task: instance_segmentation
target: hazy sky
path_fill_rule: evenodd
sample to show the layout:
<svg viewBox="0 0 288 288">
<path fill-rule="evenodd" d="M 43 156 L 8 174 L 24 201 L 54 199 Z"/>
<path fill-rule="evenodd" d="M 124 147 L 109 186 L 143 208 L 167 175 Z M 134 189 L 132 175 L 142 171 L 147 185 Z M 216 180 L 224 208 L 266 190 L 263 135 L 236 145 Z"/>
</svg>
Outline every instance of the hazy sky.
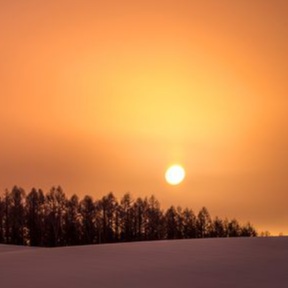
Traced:
<svg viewBox="0 0 288 288">
<path fill-rule="evenodd" d="M 118 198 L 129 191 L 136 197 L 154 194 L 165 209 L 170 204 L 192 207 L 196 213 L 205 204 L 213 216 L 235 217 L 242 222 L 249 220 L 260 230 L 269 230 L 273 233 L 288 233 L 288 116 L 287 80 L 288 58 L 288 4 L 287 0 L 195 1 L 191 0 L 101 1 L 90 0 L 68 1 L 40 1 L 0 0 L 0 189 L 11 188 L 15 183 L 28 191 L 34 186 L 48 190 L 51 186 L 60 184 L 68 195 L 75 193 L 80 195 L 89 194 L 97 199 L 112 190 Z M 187 177 L 180 186 L 171 187 L 165 182 L 164 173 L 168 166 L 176 162 L 185 166 Z"/>
</svg>

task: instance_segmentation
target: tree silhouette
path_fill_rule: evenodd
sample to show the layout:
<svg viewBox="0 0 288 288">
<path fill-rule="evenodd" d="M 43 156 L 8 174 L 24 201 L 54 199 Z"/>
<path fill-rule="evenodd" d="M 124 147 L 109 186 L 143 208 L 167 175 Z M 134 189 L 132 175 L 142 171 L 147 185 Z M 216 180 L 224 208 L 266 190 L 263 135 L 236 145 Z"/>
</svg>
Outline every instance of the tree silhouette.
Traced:
<svg viewBox="0 0 288 288">
<path fill-rule="evenodd" d="M 148 233 L 146 228 L 148 227 L 148 219 L 147 221 L 148 213 L 148 203 L 146 197 L 143 201 L 141 198 L 137 198 L 133 205 L 133 208 L 135 217 L 134 222 L 135 240 L 139 241 L 142 240 L 148 239 Z"/>
<path fill-rule="evenodd" d="M 198 214 L 197 221 L 198 237 L 201 238 L 209 237 L 211 236 L 212 228 L 212 223 L 210 215 L 206 207 L 203 207 L 199 212 Z"/>
<path fill-rule="evenodd" d="M 9 196 L 9 208 L 8 215 L 10 223 L 10 230 L 9 228 L 11 240 L 10 241 L 11 244 L 22 245 L 24 244 L 24 218 L 25 220 L 24 214 L 25 210 L 24 209 L 24 201 L 25 193 L 23 189 L 16 186 L 14 186 Z"/>
<path fill-rule="evenodd" d="M 66 244 L 69 245 L 79 245 L 82 241 L 82 229 L 81 216 L 79 203 L 79 199 L 77 195 L 73 195 L 66 203 L 67 203 L 66 210 L 67 208 L 67 213 L 65 213 L 65 221 L 66 227 L 65 225 L 66 237 Z"/>
<path fill-rule="evenodd" d="M 241 236 L 241 229 L 240 225 L 236 219 L 232 219 L 232 220 L 228 222 L 227 231 L 227 236 L 230 237 L 237 237 Z"/>
<path fill-rule="evenodd" d="M 46 196 L 45 202 L 46 218 L 45 233 L 46 231 L 49 237 L 45 237 L 48 242 L 46 242 L 46 245 L 51 246 L 61 246 L 65 245 L 65 229 L 64 231 L 65 223 L 65 218 L 64 218 L 66 211 L 66 197 L 61 187 L 53 187 L 50 191 Z"/>
<path fill-rule="evenodd" d="M 163 239 L 164 235 L 164 231 L 163 222 L 164 224 L 163 214 L 161 210 L 160 209 L 160 203 L 153 195 L 148 199 L 145 211 L 145 220 L 146 226 L 145 224 L 146 237 L 150 240 L 156 240 Z"/>
<path fill-rule="evenodd" d="M 120 202 L 120 208 L 119 206 L 120 216 L 120 228 L 121 234 L 120 239 L 123 241 L 132 241 L 133 239 L 133 223 L 135 218 L 135 214 L 133 210 L 132 203 L 132 199 L 130 193 L 125 193 Z"/>
<path fill-rule="evenodd" d="M 178 234 L 179 234 L 177 230 L 178 229 L 177 224 L 177 212 L 174 206 L 172 206 L 166 211 L 165 216 L 166 239 L 177 239 Z"/>
<path fill-rule="evenodd" d="M 80 212 L 82 220 L 83 242 L 82 244 L 88 244 L 101 243 L 103 242 L 101 238 L 102 237 L 96 237 L 100 234 L 97 235 L 96 224 L 96 220 L 95 213 L 96 215 L 96 210 L 92 197 L 86 195 L 82 201 L 80 201 Z"/>
<path fill-rule="evenodd" d="M 9 244 L 11 244 L 11 225 L 10 221 L 11 221 L 10 217 L 11 203 L 11 195 L 9 191 L 7 190 L 6 189 L 3 198 L 3 220 L 3 232 L 2 232 L 4 240 L 4 243 Z"/>
<path fill-rule="evenodd" d="M 44 211 L 45 207 L 45 198 L 44 194 L 42 190 L 37 190 L 33 188 L 26 198 L 26 223 L 28 231 L 28 238 L 31 246 L 44 246 L 44 239 L 45 215 Z"/>
<path fill-rule="evenodd" d="M 197 220 L 195 215 L 191 209 L 186 208 L 182 213 L 183 225 L 183 237 L 186 238 L 196 238 L 197 236 Z"/>
<path fill-rule="evenodd" d="M 253 237 L 257 236 L 257 234 L 255 230 L 249 221 L 247 224 L 240 228 L 241 230 L 241 235 L 239 236 L 250 237 L 248 236 L 253 236 Z"/>
<path fill-rule="evenodd" d="M 4 232 L 5 210 L 5 203 L 3 199 L 2 198 L 4 197 L 0 197 L 0 243 L 5 243 Z"/>
<path fill-rule="evenodd" d="M 101 241 L 107 243 L 111 242 L 115 242 L 115 236 L 116 226 L 120 225 L 116 222 L 116 215 L 118 207 L 116 199 L 113 194 L 114 193 L 110 193 L 106 196 L 105 196 L 99 201 L 98 202 L 96 206 L 98 208 L 99 214 L 99 218 L 100 220 L 98 226 L 100 230 L 101 237 Z"/>
<path fill-rule="evenodd" d="M 74 194 L 69 200 L 60 186 L 54 187 L 45 195 L 41 189 L 38 190 L 34 188 L 26 195 L 22 188 L 15 186 L 11 191 L 6 190 L 0 198 L 0 243 L 23 245 L 52 247 L 70 245 L 79 245 L 131 241 L 198 238 L 211 237 L 252 237 L 257 236 L 256 231 L 249 222 L 242 227 L 236 219 L 229 220 L 216 217 L 212 220 L 207 208 L 203 207 L 196 217 L 192 209 L 171 206 L 165 211 L 161 210 L 159 201 L 153 195 L 148 198 L 137 198 L 135 201 L 129 193 L 124 194 L 119 203 L 116 198 L 111 192 L 95 202 L 92 197 L 87 195 L 81 200 Z"/>
</svg>

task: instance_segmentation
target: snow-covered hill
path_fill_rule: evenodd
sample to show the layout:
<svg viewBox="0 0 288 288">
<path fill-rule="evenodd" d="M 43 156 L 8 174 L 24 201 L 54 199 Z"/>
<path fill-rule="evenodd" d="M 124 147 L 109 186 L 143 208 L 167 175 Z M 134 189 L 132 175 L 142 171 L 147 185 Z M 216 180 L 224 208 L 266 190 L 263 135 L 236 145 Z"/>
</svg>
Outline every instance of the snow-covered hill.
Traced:
<svg viewBox="0 0 288 288">
<path fill-rule="evenodd" d="M 0 288 L 7 288 L 77 288 L 102 288 L 123 287 L 127 288 L 156 287 L 174 288 L 183 287 L 229 287 L 234 288 L 239 287 L 288 287 L 288 237 L 273 237 L 269 238 L 237 238 L 184 240 L 145 242 L 141 242 L 57 248 L 35 248 L 0 245 Z"/>
</svg>

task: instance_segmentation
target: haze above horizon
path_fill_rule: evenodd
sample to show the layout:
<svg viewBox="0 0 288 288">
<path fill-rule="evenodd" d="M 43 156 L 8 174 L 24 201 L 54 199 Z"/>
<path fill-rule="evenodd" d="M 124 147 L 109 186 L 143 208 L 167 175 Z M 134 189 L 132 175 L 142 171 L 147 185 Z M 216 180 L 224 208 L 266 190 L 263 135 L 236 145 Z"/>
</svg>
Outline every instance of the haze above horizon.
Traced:
<svg viewBox="0 0 288 288">
<path fill-rule="evenodd" d="M 103 3 L 89 0 L 79 1 L 16 1 L 1 1 L 0 18 L 0 180 L 0 191 L 18 184 L 28 192 L 32 187 L 49 189 L 54 185 L 61 185 L 67 194 L 93 195 L 96 199 L 112 190 L 119 197 L 129 191 L 136 197 L 154 194 L 165 207 L 172 205 L 188 206 L 197 211 L 203 206 L 207 206 L 211 214 L 237 218 L 244 222 L 249 220 L 260 230 L 269 230 L 272 234 L 288 233 L 288 183 L 287 176 L 288 168 L 287 99 L 288 3 L 282 0 L 270 1 L 266 0 L 233 2 L 225 0 L 200 2 L 195 0 L 165 1 L 111 1 Z M 186 177 L 180 185 L 171 186 L 166 183 L 164 175 L 167 168 L 176 162 L 185 167 Z"/>
</svg>

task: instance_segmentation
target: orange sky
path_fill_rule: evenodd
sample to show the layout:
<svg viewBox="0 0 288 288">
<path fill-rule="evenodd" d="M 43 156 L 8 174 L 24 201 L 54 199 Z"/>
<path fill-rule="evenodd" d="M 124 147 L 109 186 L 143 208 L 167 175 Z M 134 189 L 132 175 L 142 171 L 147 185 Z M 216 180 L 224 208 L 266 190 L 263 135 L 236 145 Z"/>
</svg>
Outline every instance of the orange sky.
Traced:
<svg viewBox="0 0 288 288">
<path fill-rule="evenodd" d="M 90 194 L 96 198 L 112 191 L 119 197 L 129 190 L 135 197 L 155 194 L 164 208 L 171 204 L 192 207 L 196 213 L 205 204 L 213 215 L 235 217 L 243 222 L 250 220 L 260 230 L 268 230 L 275 234 L 288 233 L 288 168 L 287 97 L 288 5 L 286 0 L 232 1 L 228 0 L 208 1 L 179 0 L 129 1 L 59 1 L 8 1 L 1 0 L 0 10 L 0 189 L 11 188 L 15 183 L 29 191 L 33 185 L 48 190 L 53 185 L 61 185 L 67 194 Z M 187 174 L 186 179 L 181 185 L 173 187 L 165 183 L 164 175 L 166 167 L 175 162 L 184 164 Z"/>
</svg>

